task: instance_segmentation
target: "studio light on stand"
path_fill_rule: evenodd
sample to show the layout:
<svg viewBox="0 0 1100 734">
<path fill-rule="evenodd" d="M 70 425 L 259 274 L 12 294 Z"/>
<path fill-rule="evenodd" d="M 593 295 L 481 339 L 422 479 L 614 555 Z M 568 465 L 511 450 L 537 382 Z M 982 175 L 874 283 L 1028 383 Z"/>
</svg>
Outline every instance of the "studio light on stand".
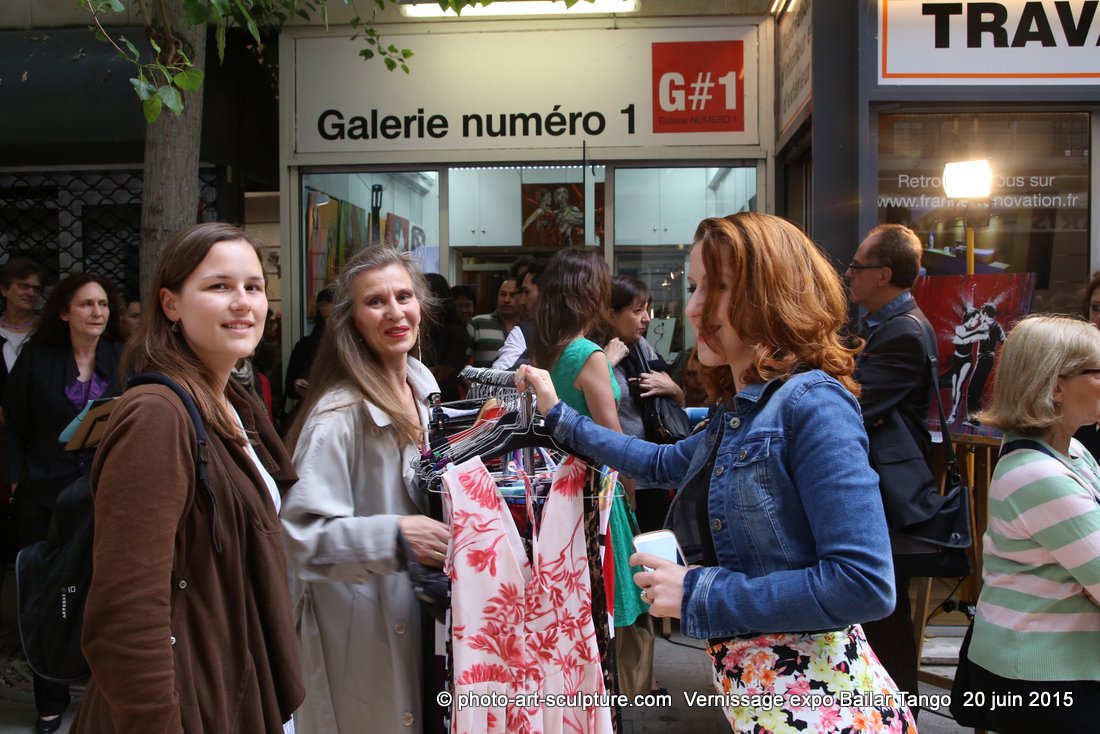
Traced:
<svg viewBox="0 0 1100 734">
<path fill-rule="evenodd" d="M 992 185 L 992 170 L 988 159 L 945 163 L 943 182 L 945 194 L 948 198 L 965 200 L 964 214 L 966 245 L 966 273 L 971 276 L 975 271 L 975 227 L 988 225 L 990 213 L 990 197 Z"/>
</svg>

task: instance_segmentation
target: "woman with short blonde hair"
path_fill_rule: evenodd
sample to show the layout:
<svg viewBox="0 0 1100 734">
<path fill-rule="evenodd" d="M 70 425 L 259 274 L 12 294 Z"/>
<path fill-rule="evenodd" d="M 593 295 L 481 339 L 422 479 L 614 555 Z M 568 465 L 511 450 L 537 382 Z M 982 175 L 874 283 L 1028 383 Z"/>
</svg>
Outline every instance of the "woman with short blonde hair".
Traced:
<svg viewBox="0 0 1100 734">
<path fill-rule="evenodd" d="M 1100 364 L 1100 331 L 1081 319 L 1065 316 L 1036 315 L 1022 320 L 1012 329 L 1001 354 L 990 406 L 979 418 L 984 423 L 1003 430 L 1031 436 L 1040 436 L 1065 419 L 1055 398 L 1056 386 L 1067 376 L 1075 376 L 1091 365 Z M 1010 340 L 1014 348 L 1007 348 Z"/>
<path fill-rule="evenodd" d="M 1100 420 L 1100 330 L 1076 316 L 1045 315 L 1023 319 L 1009 332 L 996 369 L 992 404 L 979 420 L 1005 430 L 1004 443 L 989 487 L 989 524 L 983 539 L 983 583 L 967 651 L 961 660 L 975 690 L 986 694 L 973 700 L 986 720 L 971 722 L 1001 733 L 1093 730 L 1100 719 L 1100 597 L 1100 466 L 1072 435 L 1082 426 Z"/>
</svg>

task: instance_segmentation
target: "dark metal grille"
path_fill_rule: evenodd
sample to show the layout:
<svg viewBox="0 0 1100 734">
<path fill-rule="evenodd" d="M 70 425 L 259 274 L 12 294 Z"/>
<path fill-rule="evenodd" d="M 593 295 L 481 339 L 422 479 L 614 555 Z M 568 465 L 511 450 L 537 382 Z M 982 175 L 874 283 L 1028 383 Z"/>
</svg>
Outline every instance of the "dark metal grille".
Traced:
<svg viewBox="0 0 1100 734">
<path fill-rule="evenodd" d="M 78 272 L 92 272 L 113 280 L 123 293 L 137 293 L 139 286 L 139 259 L 142 174 L 140 170 L 63 172 L 0 172 L 0 265 L 17 256 L 29 256 L 60 276 Z M 201 220 L 217 221 L 219 175 L 215 169 L 205 168 L 200 172 Z"/>
</svg>

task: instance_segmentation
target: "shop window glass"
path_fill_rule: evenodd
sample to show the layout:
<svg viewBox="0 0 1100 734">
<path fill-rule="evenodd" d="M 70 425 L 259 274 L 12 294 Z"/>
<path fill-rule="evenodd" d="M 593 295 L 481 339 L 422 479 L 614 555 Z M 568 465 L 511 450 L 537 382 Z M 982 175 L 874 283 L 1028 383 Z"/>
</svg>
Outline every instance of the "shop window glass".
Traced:
<svg viewBox="0 0 1100 734">
<path fill-rule="evenodd" d="M 1035 293 L 1031 311 L 1078 311 L 1078 294 L 1089 269 L 1089 115 L 1085 113 L 1004 113 L 972 114 L 892 114 L 879 116 L 879 222 L 899 222 L 915 230 L 925 246 L 923 264 L 930 275 L 965 273 L 966 202 L 947 199 L 942 186 L 943 164 L 954 160 L 989 159 L 994 173 L 988 216 L 975 217 L 972 207 L 970 221 L 975 233 L 975 273 L 1036 273 Z"/>
<path fill-rule="evenodd" d="M 449 243 L 451 247 L 495 247 L 555 251 L 563 247 L 596 246 L 603 242 L 604 188 L 604 170 L 602 166 L 552 165 L 548 166 L 504 166 L 449 169 L 448 189 Z"/>
<path fill-rule="evenodd" d="M 425 272 L 439 271 L 439 175 L 437 171 L 403 171 L 399 172 L 308 173 L 302 175 L 303 243 L 307 311 L 312 313 L 313 298 L 320 289 L 333 281 L 345 263 L 359 250 L 373 243 L 387 243 L 415 254 Z"/>
<path fill-rule="evenodd" d="M 478 314 L 493 310 L 500 283 L 508 278 L 513 265 L 523 258 L 548 257 L 563 247 L 601 247 L 604 240 L 605 172 L 603 165 L 531 165 L 456 167 L 448 170 L 448 201 L 449 243 L 455 275 L 454 282 L 474 288 Z"/>
<path fill-rule="evenodd" d="M 686 268 L 689 249 L 699 222 L 704 218 L 757 210 L 756 166 L 726 167 L 618 168 L 615 172 L 614 272 L 638 278 L 649 285 L 652 293 L 651 312 L 653 318 L 646 338 L 662 354 L 674 360 L 682 350 L 695 344 L 695 336 L 685 322 L 684 310 L 687 300 Z"/>
</svg>

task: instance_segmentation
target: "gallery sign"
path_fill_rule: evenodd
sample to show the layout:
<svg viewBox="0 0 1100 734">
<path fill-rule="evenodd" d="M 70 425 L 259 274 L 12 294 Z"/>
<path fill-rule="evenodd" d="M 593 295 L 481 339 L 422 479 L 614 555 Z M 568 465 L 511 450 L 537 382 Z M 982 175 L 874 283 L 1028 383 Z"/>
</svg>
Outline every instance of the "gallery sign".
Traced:
<svg viewBox="0 0 1100 734">
<path fill-rule="evenodd" d="M 1100 84 L 1100 17 L 1096 0 L 1002 0 L 998 2 L 961 2 L 957 0 L 879 0 L 879 84 L 889 85 L 1062 85 Z"/>
<path fill-rule="evenodd" d="M 337 35 L 288 34 L 294 48 L 294 141 L 296 153 L 416 151 L 466 149 L 528 149 L 672 145 L 758 145 L 758 55 L 756 26 L 718 28 L 540 30 L 534 31 L 387 36 L 385 42 L 414 50 L 410 74 L 388 72 L 380 62 L 362 62 L 357 43 Z"/>
</svg>

